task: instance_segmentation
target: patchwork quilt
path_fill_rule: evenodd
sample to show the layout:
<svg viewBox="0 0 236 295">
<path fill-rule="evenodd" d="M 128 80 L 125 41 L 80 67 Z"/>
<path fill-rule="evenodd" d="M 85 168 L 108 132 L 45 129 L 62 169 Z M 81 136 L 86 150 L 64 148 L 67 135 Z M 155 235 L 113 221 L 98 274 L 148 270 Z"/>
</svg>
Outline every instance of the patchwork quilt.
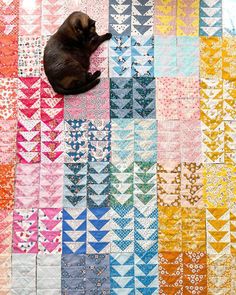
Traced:
<svg viewBox="0 0 236 295">
<path fill-rule="evenodd" d="M 0 0 L 0 295 L 84 295 L 148 295 L 155 294 L 172 295 L 190 294 L 232 295 L 236 293 L 236 4 L 234 0 Z M 101 84 L 84 94 L 65 97 L 54 93 L 43 72 L 42 56 L 46 42 L 69 14 L 76 10 L 82 10 L 97 21 L 97 31 L 101 34 L 110 31 L 113 35 L 112 39 L 101 46 L 92 57 L 91 72 L 100 69 L 102 73 Z"/>
</svg>

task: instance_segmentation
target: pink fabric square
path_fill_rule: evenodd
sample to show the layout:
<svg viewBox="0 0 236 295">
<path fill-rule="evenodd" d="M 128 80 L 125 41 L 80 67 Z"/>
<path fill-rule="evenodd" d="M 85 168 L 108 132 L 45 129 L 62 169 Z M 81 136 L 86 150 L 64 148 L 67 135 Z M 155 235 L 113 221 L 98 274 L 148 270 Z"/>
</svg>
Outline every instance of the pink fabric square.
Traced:
<svg viewBox="0 0 236 295">
<path fill-rule="evenodd" d="M 64 175 L 63 164 L 59 163 L 42 163 L 41 166 L 40 197 L 39 204 L 40 208 L 48 208 L 55 207 L 53 208 L 61 207 L 62 205 L 63 191 L 63 177 Z"/>
<path fill-rule="evenodd" d="M 110 116 L 110 99 L 109 94 L 110 96 L 109 87 L 109 81 L 108 77 L 107 79 L 103 78 L 105 79 L 101 79 L 101 81 L 97 86 L 86 93 L 86 97 L 87 115 L 87 119 L 93 120 L 98 118 L 101 119 L 105 120 L 109 120 Z"/>
<path fill-rule="evenodd" d="M 157 144 L 158 152 L 158 162 L 161 163 L 165 163 L 166 160 L 170 160 L 173 162 L 180 162 L 181 158 L 181 154 L 180 135 L 180 121 L 176 121 L 172 120 L 174 121 L 162 121 L 158 122 Z"/>
<path fill-rule="evenodd" d="M 39 253 L 61 253 L 62 251 L 62 247 L 61 243 L 62 237 L 62 209 L 60 208 L 44 208 L 39 210 Z"/>
<path fill-rule="evenodd" d="M 197 120 L 188 120 L 184 121 L 181 121 L 181 131 L 180 135 L 181 145 L 181 158 L 182 162 L 190 162 L 201 163 L 202 159 L 202 154 L 201 150 L 202 150 L 201 146 L 202 142 L 201 135 L 201 122 Z"/>
<path fill-rule="evenodd" d="M 13 253 L 38 253 L 38 210 L 36 209 L 15 209 L 13 215 Z"/>
<path fill-rule="evenodd" d="M 37 208 L 38 206 L 39 193 L 40 175 L 40 168 L 39 164 L 18 164 L 16 168 L 16 172 L 15 193 L 15 208 Z"/>
<path fill-rule="evenodd" d="M 0 210 L 0 230 L 1 234 L 0 243 L 0 252 L 1 256 L 3 254 L 11 253 L 12 237 L 12 228 L 13 216 L 12 211 L 2 210 Z"/>
</svg>

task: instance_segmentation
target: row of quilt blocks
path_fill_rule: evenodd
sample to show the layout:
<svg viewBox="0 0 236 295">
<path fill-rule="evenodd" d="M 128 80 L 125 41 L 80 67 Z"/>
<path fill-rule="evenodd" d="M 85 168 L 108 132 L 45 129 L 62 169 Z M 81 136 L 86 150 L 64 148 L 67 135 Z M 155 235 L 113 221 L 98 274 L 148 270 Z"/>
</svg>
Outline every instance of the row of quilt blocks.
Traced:
<svg viewBox="0 0 236 295">
<path fill-rule="evenodd" d="M 172 35 L 183 36 L 210 36 L 235 35 L 234 24 L 229 22 L 233 20 L 233 15 L 230 9 L 226 9 L 233 4 L 230 0 L 224 1 L 224 9 L 222 9 L 222 0 L 200 0 L 202 1 L 192 0 L 188 3 L 188 6 L 184 0 L 175 0 L 167 1 L 163 0 L 131 1 L 128 0 L 120 2 L 119 0 L 110 0 L 109 16 L 109 28 L 112 33 L 116 35 L 127 34 L 132 34 L 143 35 L 152 34 L 164 36 Z"/>
<path fill-rule="evenodd" d="M 72 142 L 77 141 L 81 133 L 74 133 L 74 124 L 84 125 L 84 133 L 88 138 L 90 125 L 100 123 L 75 122 L 81 119 L 95 121 L 97 117 L 101 116 L 102 120 L 107 122 L 107 128 L 112 131 L 116 119 L 133 119 L 135 123 L 140 119 L 157 119 L 161 126 L 171 120 L 178 130 L 195 125 L 195 130 L 192 134 L 202 140 L 203 162 L 210 163 L 235 163 L 235 113 L 234 109 L 235 101 L 234 80 L 203 78 L 199 81 L 195 78 L 182 79 L 178 78 L 161 78 L 155 79 L 146 77 L 133 79 L 125 78 L 112 78 L 110 81 L 104 78 L 99 88 L 88 93 L 84 100 L 84 95 L 71 99 L 67 99 L 65 103 L 65 117 L 67 121 L 64 126 L 63 120 L 64 116 L 64 100 L 60 95 L 56 95 L 50 88 L 46 80 L 37 78 L 2 79 L 3 84 L 1 88 L 1 104 L 6 107 L 1 115 L 1 152 L 2 162 L 16 162 L 16 149 L 15 145 L 16 129 L 18 128 L 17 140 L 18 156 L 21 163 L 54 162 L 61 162 L 65 155 L 64 150 L 64 140 L 66 135 L 66 149 L 71 149 Z M 72 158 L 76 161 L 79 157 L 71 151 Z M 86 145 L 86 140 L 83 148 L 88 149 L 92 145 Z M 11 140 L 11 146 L 7 145 L 7 140 Z M 4 123 L 5 119 L 9 120 L 9 124 Z M 113 121 L 109 126 L 109 117 Z M 6 160 L 8 152 L 11 156 Z M 18 124 L 15 123 L 18 116 Z M 178 91 L 175 90 L 178 84 Z M 79 146 L 74 145 L 74 149 Z M 110 92 L 108 87 L 110 83 Z"/>
<path fill-rule="evenodd" d="M 101 45 L 97 51 L 91 56 L 91 71 L 93 72 L 99 68 L 102 72 L 102 77 L 121 77 L 125 78 L 134 77 L 170 77 L 191 77 L 212 78 L 222 78 L 228 80 L 235 78 L 232 64 L 235 54 L 231 49 L 235 46 L 235 37 L 218 37 L 214 36 L 208 37 L 168 36 L 146 35 L 148 36 L 128 35 L 114 35 L 110 41 Z M 2 71 L 1 77 L 7 78 L 28 77 L 36 77 L 45 76 L 43 69 L 43 50 L 50 36 L 19 36 L 15 45 L 15 50 L 12 55 L 16 60 L 12 66 L 12 72 L 9 73 Z M 8 60 L 3 48 L 0 62 L 3 67 Z M 214 47 L 211 46 L 214 42 Z"/>
<path fill-rule="evenodd" d="M 235 208 L 230 209 L 223 207 L 201 208 L 167 207 L 159 206 L 155 208 L 148 204 L 141 206 L 124 206 L 92 208 L 67 208 L 17 209 L 13 211 L 2 210 L 0 223 L 1 235 L 0 245 L 1 255 L 8 255 L 12 252 L 21 254 L 32 253 L 48 254 L 52 253 L 75 254 L 117 253 L 122 252 L 151 252 L 162 251 L 179 252 L 196 251 L 205 252 L 210 255 L 236 255 L 236 229 Z"/>
<path fill-rule="evenodd" d="M 11 290 L 15 294 L 22 294 L 22 292 L 27 292 L 27 294 L 36 294 L 37 287 L 37 294 L 58 294 L 62 291 L 62 294 L 85 294 L 89 291 L 96 292 L 103 292 L 103 294 L 133 294 L 138 291 L 141 294 L 146 294 L 147 290 L 150 294 L 167 294 L 174 293 L 192 294 L 194 291 L 197 294 L 216 294 L 220 292 L 224 294 L 229 294 L 235 292 L 235 256 L 229 255 L 208 255 L 204 252 L 176 252 L 160 251 L 159 253 L 153 252 L 120 253 L 102 254 L 77 255 L 73 254 L 55 255 L 44 255 L 26 254 L 24 255 L 12 254 L 12 274 L 8 273 L 10 261 L 10 256 L 0 256 L 1 278 L 2 286 L 1 291 L 5 294 L 10 294 Z"/>
<path fill-rule="evenodd" d="M 231 293 L 235 291 L 235 256 L 225 255 L 207 255 L 203 252 L 170 252 L 166 251 L 158 254 L 150 252 L 142 253 L 121 253 L 80 255 L 71 254 L 65 255 L 39 255 L 29 254 L 21 255 L 13 254 L 12 259 L 13 271 L 11 276 L 9 273 L 10 256 L 0 256 L 1 278 L 2 286 L 1 291 L 5 294 L 10 294 L 10 290 L 16 294 L 20 294 L 27 291 L 29 295 L 36 293 L 36 286 L 38 293 L 56 294 L 62 292 L 71 294 L 82 293 L 92 289 L 98 291 L 115 294 L 126 293 L 133 294 L 135 287 L 142 295 L 147 290 L 154 295 L 158 288 L 159 294 L 168 294 L 174 291 L 190 294 L 194 291 L 198 294 L 215 294 L 218 292 Z"/>
<path fill-rule="evenodd" d="M 117 205 L 136 205 L 152 203 L 157 201 L 160 206 L 206 207 L 233 207 L 235 200 L 235 166 L 231 165 L 221 164 L 217 165 L 213 164 L 204 165 L 193 162 L 184 162 L 181 164 L 175 161 L 166 163 L 145 162 L 137 161 L 124 163 L 128 159 L 124 159 L 123 163 L 116 162 L 110 162 L 66 163 L 64 165 L 60 163 L 46 164 L 18 164 L 16 170 L 16 181 L 12 174 L 1 175 L 1 197 L 2 209 L 23 208 L 57 208 L 63 206 L 70 208 L 89 207 L 113 207 Z M 1 165 L 2 171 L 14 172 L 14 166 L 8 165 Z"/>
<path fill-rule="evenodd" d="M 37 1 L 32 5 L 25 5 L 23 0 L 18 1 L 14 0 L 7 4 L 2 0 L 0 14 L 3 16 L 1 26 L 2 30 L 2 34 L 7 36 L 17 32 L 21 35 L 29 36 L 50 35 L 54 33 L 59 25 L 64 21 L 65 16 L 76 10 L 86 11 L 92 18 L 98 15 L 102 16 L 97 23 L 98 32 L 105 33 L 109 29 L 111 33 L 115 35 L 130 34 L 142 35 L 153 34 L 161 35 L 196 36 L 210 36 L 235 35 L 234 26 L 230 21 L 234 18 L 232 13 L 228 6 L 233 4 L 228 0 L 224 2 L 225 8 L 222 13 L 222 1 L 191 0 L 188 6 L 183 0 L 173 0 L 166 3 L 164 0 L 151 0 L 143 1 L 139 0 L 132 2 L 127 0 L 120 3 L 118 0 L 105 1 L 102 5 L 99 1 L 95 1 L 92 7 L 85 1 L 71 3 L 67 1 Z"/>
</svg>

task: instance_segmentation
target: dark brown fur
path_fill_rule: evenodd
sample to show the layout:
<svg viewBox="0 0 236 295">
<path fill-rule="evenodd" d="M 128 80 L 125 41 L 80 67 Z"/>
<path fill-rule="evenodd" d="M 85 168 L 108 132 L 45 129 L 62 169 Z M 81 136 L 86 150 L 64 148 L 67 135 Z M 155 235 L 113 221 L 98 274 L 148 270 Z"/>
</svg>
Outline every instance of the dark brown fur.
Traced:
<svg viewBox="0 0 236 295">
<path fill-rule="evenodd" d="M 89 90 L 98 84 L 100 81 L 99 77 L 101 73 L 99 70 L 92 74 L 88 72 L 90 64 L 90 56 L 103 42 L 110 39 L 112 35 L 109 33 L 99 36 L 96 32 L 95 25 L 95 21 L 89 18 L 89 16 L 81 12 L 75 12 L 71 14 L 59 28 L 57 32 L 50 38 L 45 48 L 44 55 L 44 69 L 49 81 L 55 92 L 66 95 L 69 94 L 75 94 L 82 93 Z"/>
</svg>

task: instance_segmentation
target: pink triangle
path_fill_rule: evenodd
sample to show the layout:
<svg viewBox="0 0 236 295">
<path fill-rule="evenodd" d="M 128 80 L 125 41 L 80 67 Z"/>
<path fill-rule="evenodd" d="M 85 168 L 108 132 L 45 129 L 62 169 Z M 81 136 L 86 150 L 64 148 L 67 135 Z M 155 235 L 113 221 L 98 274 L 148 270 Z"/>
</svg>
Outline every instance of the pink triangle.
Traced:
<svg viewBox="0 0 236 295">
<path fill-rule="evenodd" d="M 52 208 L 54 209 L 48 208 L 44 208 L 46 209 L 41 209 L 48 218 L 49 216 L 49 219 L 53 219 L 57 214 L 61 212 L 61 208 Z"/>
<path fill-rule="evenodd" d="M 61 233 L 61 231 L 42 231 L 40 232 L 48 241 L 53 242 L 56 237 L 60 237 Z"/>
<path fill-rule="evenodd" d="M 46 249 L 50 252 L 50 253 L 54 251 L 58 246 L 60 243 L 58 242 L 59 243 L 55 242 L 56 243 L 50 242 L 43 242 L 41 243 L 45 248 Z"/>
</svg>

